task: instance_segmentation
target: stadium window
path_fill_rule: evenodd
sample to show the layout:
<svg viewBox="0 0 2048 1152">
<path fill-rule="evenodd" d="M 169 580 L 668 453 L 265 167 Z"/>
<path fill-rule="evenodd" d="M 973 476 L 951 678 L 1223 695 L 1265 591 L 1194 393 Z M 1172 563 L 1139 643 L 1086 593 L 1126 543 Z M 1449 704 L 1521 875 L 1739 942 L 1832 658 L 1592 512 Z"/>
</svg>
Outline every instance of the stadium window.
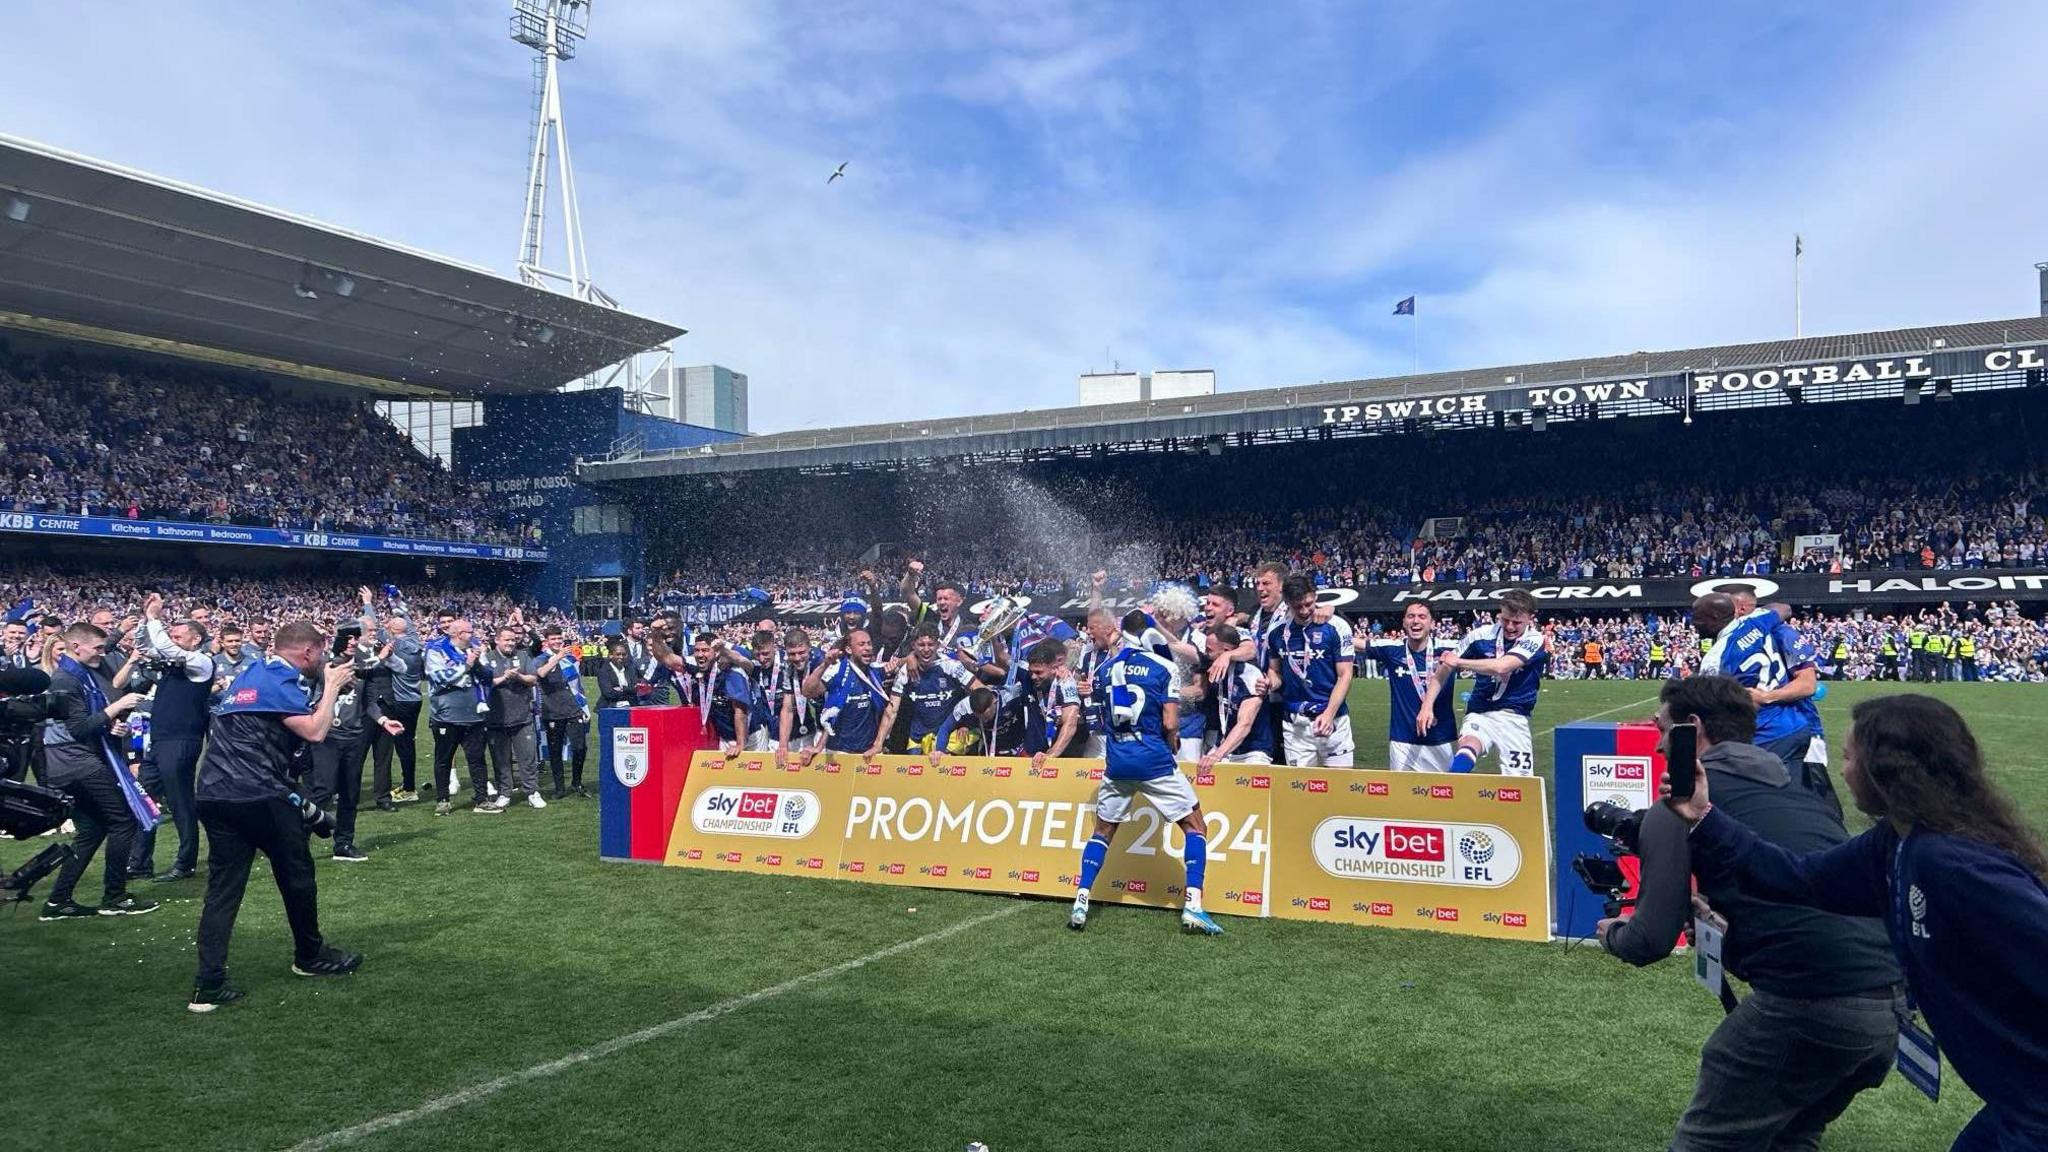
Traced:
<svg viewBox="0 0 2048 1152">
<path fill-rule="evenodd" d="M 572 508 L 572 534 L 580 535 L 624 534 L 632 531 L 632 516 L 623 506 L 610 505 L 595 505 Z"/>
</svg>

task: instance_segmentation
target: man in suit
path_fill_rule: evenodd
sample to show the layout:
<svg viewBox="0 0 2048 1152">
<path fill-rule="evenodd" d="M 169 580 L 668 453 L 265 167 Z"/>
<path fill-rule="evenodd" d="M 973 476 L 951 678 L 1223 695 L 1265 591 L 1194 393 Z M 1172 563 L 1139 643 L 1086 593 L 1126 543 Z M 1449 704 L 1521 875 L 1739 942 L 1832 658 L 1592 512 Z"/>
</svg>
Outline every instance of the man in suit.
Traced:
<svg viewBox="0 0 2048 1152">
<path fill-rule="evenodd" d="M 639 666 L 632 660 L 627 640 L 615 638 L 608 643 L 606 661 L 599 667 L 597 677 L 600 693 L 600 707 L 630 707 L 643 702 L 639 691 L 642 680 Z"/>
</svg>

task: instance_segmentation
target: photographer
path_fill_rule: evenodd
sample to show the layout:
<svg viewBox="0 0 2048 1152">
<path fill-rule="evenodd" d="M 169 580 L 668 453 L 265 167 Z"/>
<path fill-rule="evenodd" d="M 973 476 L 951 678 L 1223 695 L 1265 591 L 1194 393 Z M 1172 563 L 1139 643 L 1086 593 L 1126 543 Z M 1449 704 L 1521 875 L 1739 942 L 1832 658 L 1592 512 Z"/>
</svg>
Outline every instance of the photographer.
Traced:
<svg viewBox="0 0 2048 1152">
<path fill-rule="evenodd" d="M 77 624 L 64 631 L 48 655 L 55 664 L 49 696 L 49 716 L 43 728 L 47 783 L 70 797 L 77 831 L 71 858 L 59 872 L 39 919 L 50 921 L 101 915 L 136 915 L 156 910 L 156 903 L 126 893 L 126 867 L 139 821 L 155 822 L 154 808 L 128 773 L 121 747 L 128 734 L 124 719 L 144 698 L 139 692 L 121 695 L 104 657 L 108 634 L 91 624 Z M 78 904 L 73 897 L 78 880 L 103 842 L 107 845 L 102 904 L 96 909 Z"/>
<path fill-rule="evenodd" d="M 195 793 L 196 769 L 209 720 L 216 667 L 213 658 L 203 650 L 208 636 L 203 626 L 189 618 L 167 626 L 162 621 L 163 596 L 153 592 L 146 597 L 140 660 L 159 676 L 150 707 L 148 765 L 144 778 L 166 801 L 178 834 L 178 849 L 171 869 L 154 878 L 165 883 L 195 876 L 199 843 Z M 135 875 L 144 875 L 153 857 L 155 829 L 147 829 L 138 836 L 130 862 Z"/>
<path fill-rule="evenodd" d="M 323 663 L 323 635 L 311 621 L 296 620 L 276 630 L 272 654 L 247 670 L 232 683 L 216 715 L 199 779 L 199 813 L 209 841 L 209 874 L 204 906 L 198 926 L 198 972 L 188 1010 L 204 1013 L 242 998 L 243 993 L 226 983 L 228 946 L 255 854 L 261 852 L 270 863 L 294 941 L 293 973 L 304 976 L 339 976 L 355 971 L 363 957 L 325 944 L 319 931 L 314 866 L 308 846 L 309 830 L 303 809 L 291 801 L 289 780 L 295 758 L 304 744 L 318 744 L 328 736 L 342 695 L 355 681 L 350 664 L 328 667 L 317 702 L 310 695 L 306 677 L 317 674 Z"/>
<path fill-rule="evenodd" d="M 1724 982 L 1719 991 L 1729 1013 L 1703 1047 L 1698 1084 L 1671 1146 L 1678 1150 L 1811 1147 L 1859 1091 L 1881 1084 L 1895 1056 L 1899 975 L 1879 922 L 1774 903 L 1745 890 L 1730 870 L 1695 859 L 1687 850 L 1685 822 L 1660 805 L 1644 812 L 1638 838 L 1642 890 L 1632 919 L 1600 921 L 1599 938 L 1609 952 L 1638 967 L 1668 956 L 1692 912 L 1691 880 L 1697 876 L 1700 897 L 1725 926 L 1721 947 L 1722 966 L 1752 988 L 1738 1006 Z M 1849 840 L 1840 818 L 1824 799 L 1793 781 L 1782 759 L 1753 743 L 1757 709 L 1747 688 L 1729 676 L 1698 676 L 1664 683 L 1656 721 L 1661 731 L 1681 722 L 1697 725 L 1700 768 L 1726 812 L 1767 841 L 1801 852 L 1828 848 Z"/>
<path fill-rule="evenodd" d="M 1939 1070 L 1934 1043 L 1985 1104 L 1953 1144 L 1952 1152 L 1991 1152 L 2048 1147 L 2048 1006 L 2048 856 L 2011 801 L 1987 778 L 1981 748 L 1958 712 L 1931 696 L 1904 694 L 1864 700 L 1853 709 L 1843 774 L 1856 805 L 1877 822 L 1848 843 L 1804 854 L 1764 840 L 1728 813 L 1720 779 L 1703 776 L 1692 798 L 1665 803 L 1690 825 L 1693 856 L 1732 870 L 1750 891 L 1847 916 L 1884 916 L 1892 948 L 1903 968 L 1911 1004 L 1922 1013 L 1933 1035 L 1902 1033 L 1901 1046 L 1915 1049 L 1917 1068 Z"/>
<path fill-rule="evenodd" d="M 337 631 L 328 668 L 347 668 L 354 678 L 336 699 L 331 726 L 325 739 L 308 747 L 311 764 L 310 801 L 324 809 L 333 800 L 336 820 L 331 857 L 337 861 L 361 862 L 369 859 L 354 841 L 360 795 L 362 769 L 368 750 L 368 734 L 372 727 L 387 733 L 397 727 L 396 721 L 382 715 L 367 675 L 380 667 L 375 655 L 362 646 L 360 629 L 352 623 Z"/>
<path fill-rule="evenodd" d="M 49 675 L 35 665 L 17 666 L 0 663 L 0 780 L 23 781 L 33 764 L 39 781 L 43 775 L 39 762 L 41 727 L 49 715 Z"/>
</svg>

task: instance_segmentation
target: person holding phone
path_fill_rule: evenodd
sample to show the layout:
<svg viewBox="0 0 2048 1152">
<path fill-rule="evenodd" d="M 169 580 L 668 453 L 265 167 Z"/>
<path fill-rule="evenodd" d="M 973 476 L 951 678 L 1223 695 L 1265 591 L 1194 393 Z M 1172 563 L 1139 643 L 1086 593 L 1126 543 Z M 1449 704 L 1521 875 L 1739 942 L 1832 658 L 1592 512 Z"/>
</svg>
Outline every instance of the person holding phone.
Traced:
<svg viewBox="0 0 2048 1152">
<path fill-rule="evenodd" d="M 1986 776 L 1981 749 L 1961 715 L 1930 695 L 1902 694 L 1866 700 L 1854 707 L 1843 772 L 1855 804 L 1877 822 L 1857 838 L 1825 849 L 1800 852 L 1765 840 L 1729 812 L 1721 781 L 1708 772 L 1690 798 L 1667 798 L 1666 805 L 1690 825 L 1692 857 L 1732 871 L 1747 889 L 1770 899 L 1852 916 L 1881 917 L 1904 974 L 1910 1006 L 1923 1016 L 1931 1035 L 1909 1017 L 1902 1020 L 1902 1073 L 1924 1091 L 1938 1092 L 1938 1045 L 1963 1081 L 1984 1100 L 1984 1107 L 1957 1137 L 1951 1152 L 2011 1152 L 2048 1147 L 2048 937 L 2048 854 L 2007 797 Z"/>
<path fill-rule="evenodd" d="M 1694 947 L 1720 958 L 1710 982 L 1728 1014 L 1704 1044 L 1694 1098 L 1679 1120 L 1672 1149 L 1812 1147 L 1857 1094 L 1884 1081 L 1895 1053 L 1900 976 L 1879 921 L 1762 900 L 1723 863 L 1703 860 L 1688 850 L 1686 821 L 1660 804 L 1644 812 L 1638 840 L 1642 884 L 1633 917 L 1600 921 L 1597 935 L 1608 953 L 1639 967 L 1664 959 L 1698 913 Z M 1700 676 L 1663 683 L 1656 719 L 1674 790 L 1698 792 L 1709 778 L 1722 809 L 1760 840 L 1798 853 L 1829 848 L 1850 840 L 1839 816 L 1822 798 L 1794 782 L 1782 759 L 1754 743 L 1757 707 L 1748 688 L 1730 676 Z M 1750 993 L 1738 1002 L 1721 970 L 1749 983 Z"/>
</svg>

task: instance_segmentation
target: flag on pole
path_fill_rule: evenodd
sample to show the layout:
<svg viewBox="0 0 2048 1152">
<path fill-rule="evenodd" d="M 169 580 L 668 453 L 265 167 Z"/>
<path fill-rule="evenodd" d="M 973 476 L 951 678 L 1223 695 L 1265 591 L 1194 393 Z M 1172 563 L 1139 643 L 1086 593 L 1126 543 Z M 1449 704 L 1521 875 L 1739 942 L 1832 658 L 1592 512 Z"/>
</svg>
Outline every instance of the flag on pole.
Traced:
<svg viewBox="0 0 2048 1152">
<path fill-rule="evenodd" d="M 1411 295 L 1397 303 L 1392 315 L 1415 315 L 1416 297 Z"/>
<path fill-rule="evenodd" d="M 1795 257 L 1803 255 L 1803 242 L 1802 238 L 1799 234 L 1795 233 Z"/>
</svg>

